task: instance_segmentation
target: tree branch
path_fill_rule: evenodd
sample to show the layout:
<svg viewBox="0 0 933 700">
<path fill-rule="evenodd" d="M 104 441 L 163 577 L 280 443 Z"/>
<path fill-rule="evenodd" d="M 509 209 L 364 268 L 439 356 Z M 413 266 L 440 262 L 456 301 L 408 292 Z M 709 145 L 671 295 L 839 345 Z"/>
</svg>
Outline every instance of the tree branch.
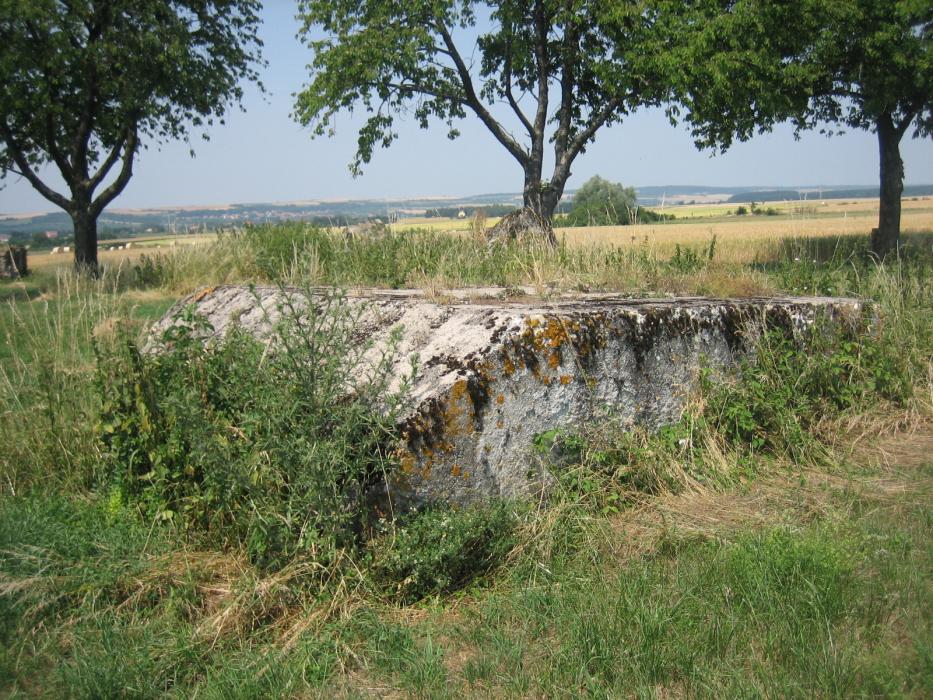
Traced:
<svg viewBox="0 0 933 700">
<path fill-rule="evenodd" d="M 511 28 L 506 47 L 506 55 L 503 70 L 503 74 L 504 90 L 508 103 L 528 133 L 531 138 L 534 138 L 534 128 L 530 121 L 519 106 L 513 94 L 512 87 L 512 53 Z"/>
<path fill-rule="evenodd" d="M 579 52 L 577 28 L 574 24 L 566 30 L 564 38 L 564 56 L 561 71 L 561 100 L 558 117 L 558 127 L 554 135 L 555 149 L 555 161 L 560 162 L 567 149 L 570 134 L 573 103 L 573 67 Z"/>
<path fill-rule="evenodd" d="M 913 105 L 910 108 L 907 112 L 904 117 L 899 123 L 894 126 L 899 139 L 903 136 L 910 124 L 914 119 L 919 111 L 919 108 Z"/>
<path fill-rule="evenodd" d="M 575 158 L 594 135 L 623 103 L 623 97 L 616 97 L 609 100 L 596 114 L 590 121 L 589 125 L 577 134 L 575 138 L 571 141 L 567 149 L 564 154 L 563 161 L 558 163 L 556 169 L 562 166 L 562 162 L 566 160 L 566 167 L 569 168 L 570 163 Z"/>
<path fill-rule="evenodd" d="M 465 104 L 473 110 L 495 137 L 524 168 L 530 158 L 525 150 L 488 111 L 478 98 L 468 69 L 455 45 L 449 32 L 441 21 L 436 20 L 436 28 L 443 40 L 455 65 L 465 93 Z"/>
<path fill-rule="evenodd" d="M 99 215 L 101 211 L 121 193 L 131 178 L 134 157 L 138 142 L 138 132 L 135 123 L 128 131 L 127 137 L 123 147 L 123 162 L 121 171 L 116 180 L 99 195 L 93 202 L 91 206 L 91 212 L 93 216 Z"/>
<path fill-rule="evenodd" d="M 540 139 L 540 147 L 543 152 L 543 140 L 547 120 L 548 100 L 548 88 L 547 41 L 548 25 L 545 18 L 542 0 L 536 0 L 535 5 L 534 16 L 536 36 L 535 47 L 535 55 L 538 87 L 537 92 L 537 108 L 535 117 L 533 138 Z"/>
<path fill-rule="evenodd" d="M 95 174 L 89 181 L 89 192 L 93 192 L 99 185 L 107 175 L 119 158 L 121 150 L 126 146 L 130 134 L 132 130 L 128 128 L 127 133 L 123 140 L 115 145 L 104 162 Z"/>
<path fill-rule="evenodd" d="M 39 193 L 49 201 L 66 211 L 71 211 L 71 201 L 57 192 L 53 190 L 40 180 L 31 167 L 25 155 L 13 137 L 12 133 L 3 119 L 0 123 L 0 130 L 7 148 L 19 169 L 19 173 L 26 178 Z"/>
<path fill-rule="evenodd" d="M 46 144 L 49 154 L 64 178 L 70 185 L 75 179 L 73 170 L 59 149 L 56 138 L 53 119 L 51 110 L 47 109 L 45 117 L 45 128 Z M 53 104 L 58 104 L 57 98 L 51 94 L 51 86 L 49 98 Z"/>
<path fill-rule="evenodd" d="M 93 130 L 93 119 L 99 98 L 99 91 L 97 66 L 95 62 L 91 62 L 89 70 L 87 97 L 84 103 L 74 141 L 71 150 L 71 162 L 74 167 L 79 170 L 82 177 L 86 179 L 88 174 L 87 152 Z M 94 16 L 95 21 L 92 25 L 85 22 L 88 33 L 87 49 L 98 42 L 102 35 L 106 9 L 96 8 Z"/>
</svg>

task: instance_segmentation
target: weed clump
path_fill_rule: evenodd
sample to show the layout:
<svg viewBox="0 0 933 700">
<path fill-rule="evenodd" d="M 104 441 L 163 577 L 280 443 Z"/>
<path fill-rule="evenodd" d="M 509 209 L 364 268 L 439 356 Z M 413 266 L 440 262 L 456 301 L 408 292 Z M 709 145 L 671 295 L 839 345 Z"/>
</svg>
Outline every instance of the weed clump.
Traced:
<svg viewBox="0 0 933 700">
<path fill-rule="evenodd" d="M 467 507 L 462 509 L 434 508 L 415 514 L 374 547 L 373 573 L 376 579 L 402 603 L 409 604 L 428 596 L 448 593 L 458 589 L 471 580 L 488 572 L 503 560 L 515 543 L 516 512 L 511 504 L 499 502 L 492 505 Z"/>
<path fill-rule="evenodd" d="M 280 567 L 298 555 L 306 555 L 325 565 L 335 560 L 339 549 L 357 543 L 362 530 L 367 493 L 391 465 L 390 448 L 397 413 L 404 401 L 404 390 L 389 391 L 392 348 L 374 362 L 365 361 L 368 346 L 353 339 L 356 313 L 340 293 L 327 293 L 302 306 L 286 299 L 269 345 L 235 329 L 215 344 L 203 342 L 207 322 L 188 308 L 162 336 L 163 352 L 144 355 L 130 339 L 112 353 L 99 353 L 97 385 L 101 401 L 98 431 L 102 460 L 102 478 L 118 497 L 139 506 L 149 518 L 177 522 L 194 537 L 217 547 L 245 547 L 252 561 L 263 567 Z"/>
<path fill-rule="evenodd" d="M 759 340 L 754 357 L 740 364 L 734 375 L 723 380 L 706 371 L 701 379 L 705 401 L 702 418 L 708 428 L 714 430 L 729 442 L 750 450 L 783 453 L 798 461 L 804 461 L 821 422 L 847 412 L 867 409 L 881 400 L 902 406 L 912 396 L 913 384 L 909 359 L 880 332 L 874 331 L 864 321 L 852 326 L 837 324 L 829 327 L 819 324 L 805 332 L 804 337 L 797 339 L 784 330 L 770 330 Z"/>
</svg>

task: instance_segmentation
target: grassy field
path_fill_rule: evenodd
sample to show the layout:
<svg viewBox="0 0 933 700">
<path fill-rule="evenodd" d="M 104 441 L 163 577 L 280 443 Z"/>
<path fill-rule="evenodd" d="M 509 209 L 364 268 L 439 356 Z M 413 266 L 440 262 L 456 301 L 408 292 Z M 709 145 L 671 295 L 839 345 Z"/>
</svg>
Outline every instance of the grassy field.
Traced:
<svg viewBox="0 0 933 700">
<path fill-rule="evenodd" d="M 779 216 L 726 216 L 727 212 L 734 211 L 734 205 L 691 205 L 669 208 L 677 220 L 655 225 L 583 227 L 558 230 L 558 235 L 569 247 L 583 249 L 601 246 L 650 251 L 652 255 L 671 256 L 678 246 L 705 246 L 715 237 L 720 260 L 741 264 L 759 262 L 782 257 L 789 239 L 857 239 L 866 237 L 877 221 L 877 199 L 776 203 L 768 204 L 779 212 Z M 101 264 L 113 267 L 126 266 L 129 270 L 144 255 L 167 252 L 172 246 L 209 245 L 217 240 L 216 234 L 164 236 L 109 241 L 100 247 Z M 391 226 L 393 233 L 405 234 L 413 230 L 469 236 L 472 232 L 470 219 L 428 219 L 417 217 L 403 220 Z M 903 203 L 903 231 L 909 234 L 933 231 L 933 197 L 911 198 Z M 30 256 L 30 266 L 39 271 L 68 267 L 70 255 L 39 252 Z M 106 250 L 112 245 L 119 245 L 132 242 L 130 250 Z M 499 219 L 492 217 L 485 222 L 487 227 L 493 226 Z"/>
<path fill-rule="evenodd" d="M 902 258 L 877 265 L 866 253 L 866 229 L 793 228 L 779 217 L 750 217 L 738 223 L 667 223 L 648 239 L 614 241 L 614 231 L 572 231 L 553 252 L 520 245 L 489 246 L 469 236 L 422 230 L 360 241 L 298 225 L 261 227 L 193 245 L 108 252 L 100 279 L 77 278 L 64 260 L 41 261 L 30 279 L 0 282 L 0 561 L 0 694 L 12 697 L 859 697 L 929 697 L 933 690 L 933 229 L 920 205 L 905 215 L 908 248 Z M 184 292 L 224 282 L 420 287 L 443 296 L 443 289 L 466 284 L 532 285 L 545 297 L 556 290 L 601 289 L 630 294 L 840 294 L 871 299 L 875 312 L 860 326 L 812 336 L 807 354 L 779 334 L 762 337 L 754 362 L 700 389 L 680 422 L 656 434 L 623 430 L 610 419 L 562 436 L 571 457 L 553 466 L 558 481 L 547 503 L 502 502 L 464 510 L 433 509 L 359 532 L 345 522 L 354 477 L 381 449 L 353 450 L 385 429 L 370 404 L 346 401 L 336 389 L 352 372 L 349 329 L 336 322 L 317 335 L 315 361 L 273 357 L 241 337 L 209 350 L 177 338 L 167 355 L 147 358 L 133 352 L 135 340 Z"/>
</svg>

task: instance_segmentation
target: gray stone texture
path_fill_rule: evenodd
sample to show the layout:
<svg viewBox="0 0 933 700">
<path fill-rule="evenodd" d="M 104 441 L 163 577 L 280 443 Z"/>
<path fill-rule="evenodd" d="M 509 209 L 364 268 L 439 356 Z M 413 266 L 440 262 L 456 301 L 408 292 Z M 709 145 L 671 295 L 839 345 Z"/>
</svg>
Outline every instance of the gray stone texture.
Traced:
<svg viewBox="0 0 933 700">
<path fill-rule="evenodd" d="M 375 360 L 384 352 L 393 328 L 403 329 L 394 369 L 396 385 L 411 371 L 411 356 L 417 356 L 417 375 L 411 388 L 411 407 L 400 422 L 399 468 L 387 485 L 395 507 L 438 501 L 465 503 L 496 497 L 526 496 L 537 492 L 551 478 L 529 454 L 535 436 L 555 428 L 571 428 L 606 412 L 625 422 L 653 427 L 678 420 L 701 366 L 721 368 L 735 363 L 766 325 L 801 330 L 821 317 L 832 320 L 858 315 L 860 301 L 836 298 L 776 298 L 730 299 L 682 298 L 635 300 L 618 295 L 578 294 L 542 299 L 527 289 L 464 289 L 429 298 L 417 291 L 361 290 L 349 294 L 348 302 L 360 306 L 359 337 L 372 339 L 371 359 Z M 155 339 L 181 309 L 193 303 L 220 336 L 234 323 L 260 337 L 268 336 L 284 293 L 307 299 L 300 291 L 266 287 L 224 286 L 205 290 L 181 300 L 152 330 Z"/>
</svg>

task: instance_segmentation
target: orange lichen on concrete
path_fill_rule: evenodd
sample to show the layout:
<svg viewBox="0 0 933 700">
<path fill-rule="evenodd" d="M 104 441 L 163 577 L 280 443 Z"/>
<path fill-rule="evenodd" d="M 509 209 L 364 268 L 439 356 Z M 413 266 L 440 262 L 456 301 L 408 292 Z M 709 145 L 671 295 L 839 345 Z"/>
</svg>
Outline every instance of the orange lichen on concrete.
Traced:
<svg viewBox="0 0 933 700">
<path fill-rule="evenodd" d="M 414 471 L 416 463 L 415 457 L 408 449 L 402 448 L 398 452 L 399 462 L 401 471 L 406 474 L 409 474 Z"/>
<path fill-rule="evenodd" d="M 497 405 L 501 405 L 505 402 L 505 398 L 503 394 L 499 394 L 498 396 L 497 394 L 496 401 Z"/>
<path fill-rule="evenodd" d="M 216 290 L 216 286 L 210 286 L 197 293 L 193 300 L 193 304 L 201 301 L 212 293 Z"/>
<path fill-rule="evenodd" d="M 451 472 L 450 472 L 453 477 L 459 477 L 461 474 L 461 469 L 459 465 L 455 464 L 451 469 Z"/>
<path fill-rule="evenodd" d="M 574 378 L 570 375 L 561 375 L 559 380 L 561 385 L 565 385 L 565 386 L 571 383 L 573 379 Z"/>
<path fill-rule="evenodd" d="M 449 436 L 456 436 L 461 430 L 472 434 L 475 430 L 473 405 L 469 393 L 467 381 L 459 378 L 453 385 L 448 399 L 444 417 L 445 421 L 445 433 Z"/>
</svg>

